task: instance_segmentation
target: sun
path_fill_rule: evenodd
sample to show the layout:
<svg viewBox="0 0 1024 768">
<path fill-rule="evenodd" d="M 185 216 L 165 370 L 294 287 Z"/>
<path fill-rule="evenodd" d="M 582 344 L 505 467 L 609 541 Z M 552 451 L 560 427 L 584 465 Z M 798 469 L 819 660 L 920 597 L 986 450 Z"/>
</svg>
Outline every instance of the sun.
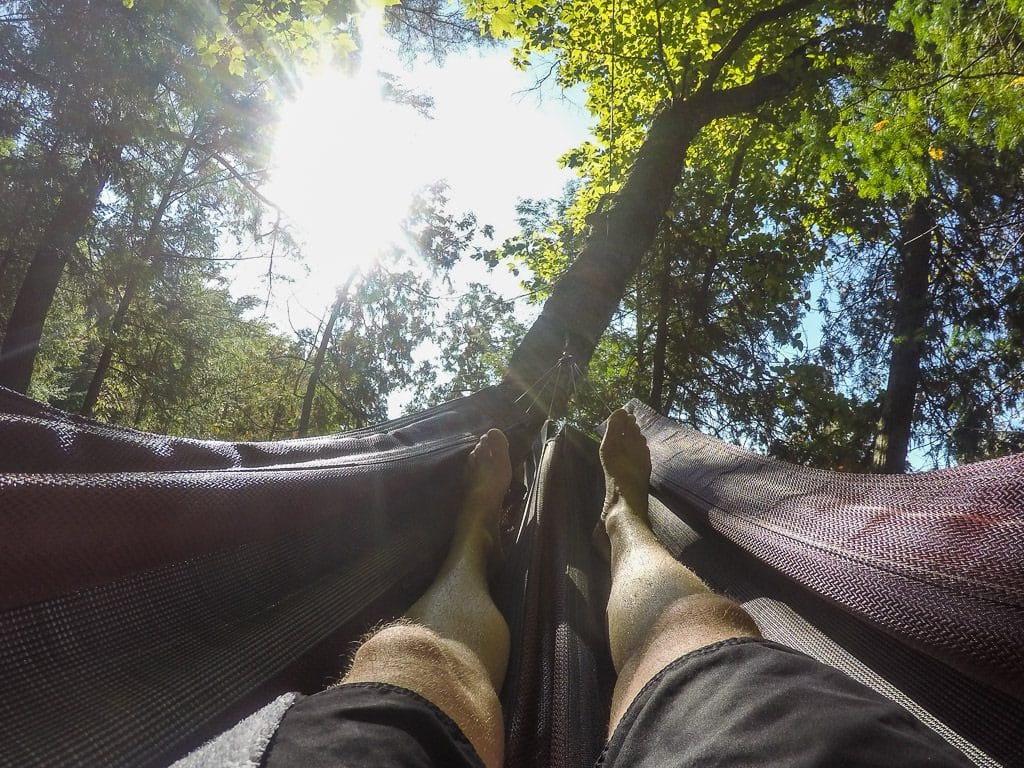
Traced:
<svg viewBox="0 0 1024 768">
<path fill-rule="evenodd" d="M 357 74 L 349 75 L 329 66 L 303 76 L 297 98 L 283 108 L 275 139 L 269 193 L 299 232 L 308 266 L 317 282 L 335 287 L 343 283 L 351 273 L 374 262 L 392 244 L 401 240 L 400 224 L 416 191 L 431 181 L 423 161 L 425 151 L 419 140 L 425 118 L 409 107 L 384 100 L 377 68 L 364 63 Z"/>
</svg>

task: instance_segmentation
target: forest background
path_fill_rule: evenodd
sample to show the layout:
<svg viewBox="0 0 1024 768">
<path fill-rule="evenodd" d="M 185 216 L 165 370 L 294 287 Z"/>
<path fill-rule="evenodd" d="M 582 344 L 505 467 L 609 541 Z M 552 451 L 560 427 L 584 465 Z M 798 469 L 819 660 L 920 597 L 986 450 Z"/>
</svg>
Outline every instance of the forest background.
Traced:
<svg viewBox="0 0 1024 768">
<path fill-rule="evenodd" d="M 600 422 L 612 405 L 634 396 L 703 430 L 790 461 L 853 471 L 905 471 L 910 455 L 940 466 L 1024 449 L 1024 124 L 1022 2 L 917 2 L 609 0 L 467 0 L 458 8 L 436 0 L 385 2 L 385 28 L 409 57 L 440 57 L 463 46 L 505 45 L 514 65 L 541 69 L 550 86 L 585 93 L 594 135 L 562 159 L 579 177 L 559 199 L 521 202 L 518 233 L 495 246 L 473 212 L 451 211 L 443 184 L 423 189 L 405 216 L 403 241 L 339 288 L 318 329 L 283 330 L 264 319 L 261 296 L 237 299 L 228 288 L 225 266 L 240 258 L 262 259 L 271 282 L 284 260 L 302 259 L 301 244 L 267 193 L 270 142 L 278 110 L 294 93 L 297 70 L 329 52 L 342 68 L 359 65 L 360 22 L 373 7 L 343 0 L 40 0 L 0 5 L 0 383 L 73 412 L 150 431 L 229 439 L 275 439 L 365 426 L 386 419 L 389 396 L 406 389 L 412 410 L 499 382 L 588 427 Z M 523 295 L 510 301 L 480 282 L 455 290 L 450 275 L 467 259 L 520 276 Z M 405 86 L 400 72 L 384 72 L 379 86 L 393 102 L 430 112 L 430 98 Z M 526 302 L 544 308 L 529 329 L 522 322 Z"/>
</svg>

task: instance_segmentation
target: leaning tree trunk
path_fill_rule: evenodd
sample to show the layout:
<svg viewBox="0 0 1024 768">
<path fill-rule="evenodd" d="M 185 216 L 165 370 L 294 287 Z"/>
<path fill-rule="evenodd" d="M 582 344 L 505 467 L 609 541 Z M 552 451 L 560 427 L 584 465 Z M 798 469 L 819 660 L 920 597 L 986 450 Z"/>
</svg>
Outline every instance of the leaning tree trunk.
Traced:
<svg viewBox="0 0 1024 768">
<path fill-rule="evenodd" d="M 899 473 L 905 471 L 920 375 L 921 363 L 925 348 L 925 326 L 931 307 L 928 279 L 931 267 L 934 222 L 924 199 L 918 199 L 901 222 L 895 288 L 894 320 L 888 379 L 874 450 L 874 471 L 884 473 Z"/>
<path fill-rule="evenodd" d="M 112 361 L 115 341 L 119 334 L 127 316 L 128 310 L 137 292 L 139 281 L 138 276 L 133 274 L 129 277 L 109 326 L 103 346 L 95 368 L 87 386 L 79 412 L 83 416 L 91 416 Z"/>
<path fill-rule="evenodd" d="M 128 311 L 143 282 L 143 272 L 150 266 L 158 270 L 163 260 L 158 258 L 156 249 L 165 214 L 183 174 L 189 157 L 194 148 L 198 127 L 196 127 L 181 154 L 170 179 L 165 186 L 141 248 L 142 261 L 138 270 L 130 273 L 116 310 L 107 329 L 103 347 L 80 408 L 80 415 L 90 416 L 95 406 L 113 358 L 116 343 L 127 318 Z"/>
<path fill-rule="evenodd" d="M 94 157 L 85 161 L 73 181 L 64 188 L 61 201 L 30 264 L 10 315 L 0 353 L 0 384 L 20 392 L 27 392 L 40 343 L 44 323 L 68 258 L 85 229 L 109 177 L 113 163 L 119 155 L 118 150 L 104 161 Z"/>
<path fill-rule="evenodd" d="M 338 291 L 327 323 L 320 340 L 315 356 L 308 381 L 298 427 L 298 437 L 304 437 L 308 435 L 311 413 L 316 390 L 320 377 L 328 346 L 333 335 L 333 331 L 344 303 L 348 297 L 349 290 L 355 277 L 354 273 Z"/>
<path fill-rule="evenodd" d="M 802 70 L 794 65 L 783 72 L 764 75 L 747 84 L 722 91 L 703 88 L 687 98 L 677 98 L 655 118 L 622 187 L 610 208 L 595 222 L 581 252 L 554 287 L 539 316 L 513 354 L 503 384 L 514 392 L 527 392 L 565 353 L 584 371 L 628 284 L 653 241 L 681 176 L 687 150 L 702 128 L 718 118 L 745 113 L 792 91 L 801 80 Z M 563 414 L 570 394 L 567 389 L 555 394 L 551 411 Z"/>
</svg>

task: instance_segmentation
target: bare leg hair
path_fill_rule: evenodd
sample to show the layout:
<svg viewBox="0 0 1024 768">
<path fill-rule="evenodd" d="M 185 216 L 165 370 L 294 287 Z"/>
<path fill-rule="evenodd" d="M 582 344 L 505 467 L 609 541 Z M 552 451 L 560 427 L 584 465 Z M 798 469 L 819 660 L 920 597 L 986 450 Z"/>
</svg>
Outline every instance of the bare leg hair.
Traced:
<svg viewBox="0 0 1024 768">
<path fill-rule="evenodd" d="M 675 659 L 701 647 L 733 637 L 760 637 L 756 624 L 741 606 L 713 592 L 691 571 L 675 560 L 653 534 L 648 513 L 648 489 L 651 471 L 650 452 L 632 414 L 620 409 L 610 416 L 600 451 L 606 482 L 604 520 L 611 547 L 612 586 L 607 611 L 611 655 L 618 677 L 613 695 L 609 730 L 610 734 L 636 695 L 658 672 Z"/>
<path fill-rule="evenodd" d="M 504 730 L 498 694 L 506 673 L 510 645 L 508 625 L 490 597 L 487 580 L 488 565 L 497 547 L 499 507 L 512 478 L 506 437 L 494 428 L 482 437 L 469 458 L 467 488 L 450 551 L 433 583 L 401 620 L 375 632 L 356 650 L 351 667 L 341 682 L 385 682 L 412 690 L 438 706 L 459 726 L 488 768 L 497 768 L 503 764 Z"/>
</svg>

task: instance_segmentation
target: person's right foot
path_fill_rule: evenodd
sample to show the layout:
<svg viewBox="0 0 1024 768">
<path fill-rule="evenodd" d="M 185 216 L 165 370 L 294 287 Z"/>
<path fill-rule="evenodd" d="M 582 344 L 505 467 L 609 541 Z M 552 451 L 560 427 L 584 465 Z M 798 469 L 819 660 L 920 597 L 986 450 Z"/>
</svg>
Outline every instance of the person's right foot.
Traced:
<svg viewBox="0 0 1024 768">
<path fill-rule="evenodd" d="M 600 458 L 605 473 L 606 495 L 603 517 L 607 526 L 611 518 L 621 512 L 631 514 L 649 525 L 648 510 L 648 493 L 651 471 L 650 451 L 633 415 L 620 408 L 609 417 L 606 430 L 600 448 Z"/>
</svg>

